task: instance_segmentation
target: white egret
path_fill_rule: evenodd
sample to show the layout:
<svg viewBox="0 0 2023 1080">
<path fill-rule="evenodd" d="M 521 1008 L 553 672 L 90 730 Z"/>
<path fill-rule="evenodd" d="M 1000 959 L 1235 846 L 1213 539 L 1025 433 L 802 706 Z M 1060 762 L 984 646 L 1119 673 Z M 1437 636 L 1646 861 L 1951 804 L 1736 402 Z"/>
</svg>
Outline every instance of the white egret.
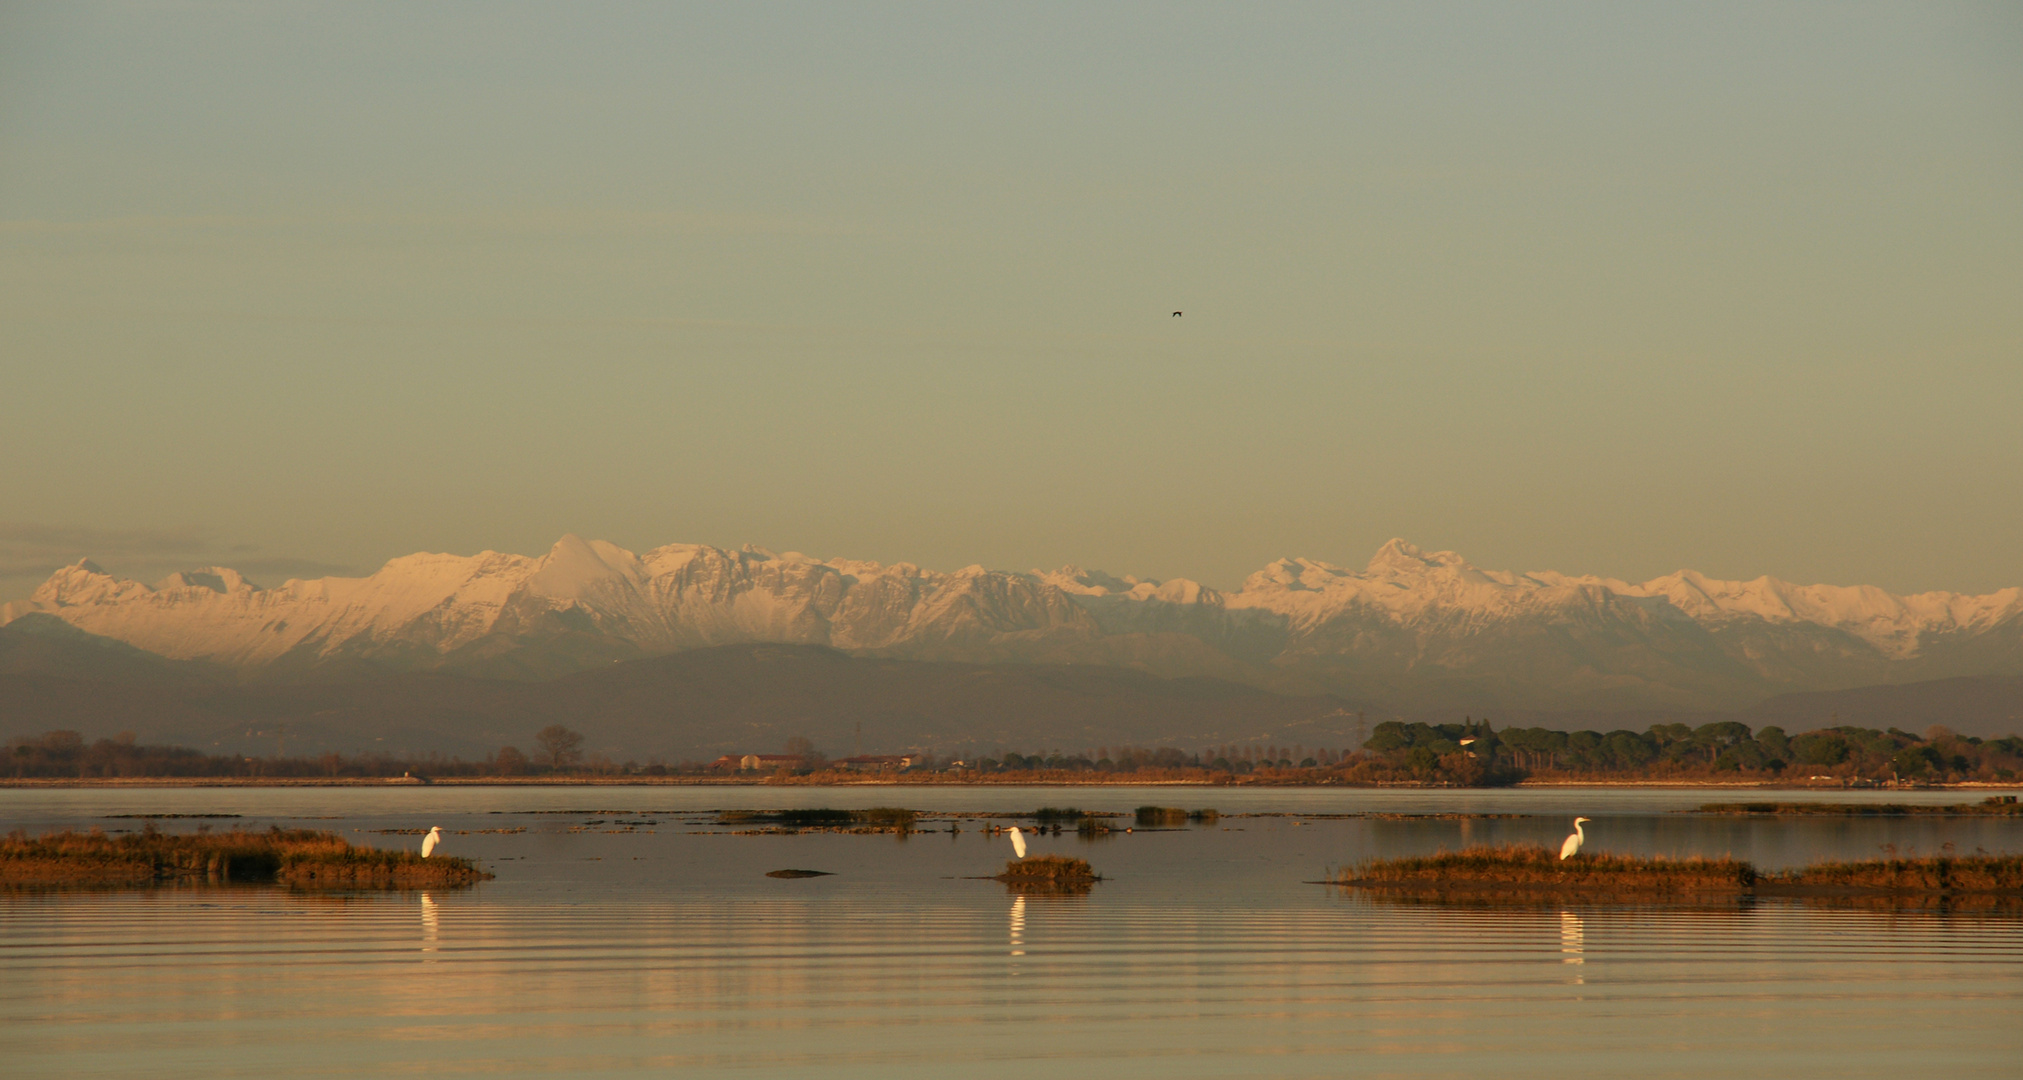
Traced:
<svg viewBox="0 0 2023 1080">
<path fill-rule="evenodd" d="M 441 839 L 439 827 L 432 827 L 422 842 L 421 851 L 421 857 L 425 859 L 429 857 Z"/>
<path fill-rule="evenodd" d="M 1584 832 L 1581 828 L 1582 823 L 1592 820 L 1584 817 L 1577 817 L 1574 822 L 1575 832 L 1567 837 L 1563 843 L 1559 857 L 1562 861 L 1577 853 L 1584 843 Z"/>
<path fill-rule="evenodd" d="M 1027 847 L 1023 837 L 1022 830 L 1015 826 L 1010 828 L 1009 834 L 1012 845 L 1016 853 L 1017 858 L 1022 859 L 1026 857 Z"/>
</svg>

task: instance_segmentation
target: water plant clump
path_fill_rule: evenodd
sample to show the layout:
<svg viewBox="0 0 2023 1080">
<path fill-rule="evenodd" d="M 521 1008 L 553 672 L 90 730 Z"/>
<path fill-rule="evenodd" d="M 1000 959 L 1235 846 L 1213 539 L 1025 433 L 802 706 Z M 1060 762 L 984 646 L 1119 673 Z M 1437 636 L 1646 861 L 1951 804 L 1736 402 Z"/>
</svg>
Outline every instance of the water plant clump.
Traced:
<svg viewBox="0 0 2023 1080">
<path fill-rule="evenodd" d="M 1823 893 L 1848 892 L 1903 894 L 1979 893 L 2023 893 L 2023 855 L 1986 855 L 1958 856 L 1943 855 L 1870 860 L 1825 862 L 1764 877 L 1763 890 Z"/>
<path fill-rule="evenodd" d="M 1433 898 L 1551 897 L 1564 900 L 1694 900 L 1725 896 L 1868 897 L 1937 897 L 1970 896 L 2023 898 L 2023 855 L 1935 856 L 1824 863 L 1775 873 L 1761 873 L 1752 864 L 1731 858 L 1672 858 L 1590 854 L 1563 860 L 1544 848 L 1528 846 L 1476 847 L 1426 856 L 1370 860 L 1337 873 L 1329 882 L 1394 895 Z"/>
<path fill-rule="evenodd" d="M 1654 896 L 1680 894 L 1735 893 L 1754 886 L 1758 874 L 1750 864 L 1730 858 L 1696 858 L 1672 859 L 1596 854 L 1563 860 L 1546 848 L 1524 844 L 1495 847 L 1477 847 L 1425 856 L 1370 860 L 1338 872 L 1333 883 L 1369 888 L 1398 889 L 1427 892 L 1545 892 L 1603 896 Z"/>
<path fill-rule="evenodd" d="M 1212 808 L 1189 811 L 1181 808 L 1152 806 L 1138 807 L 1135 812 L 1136 825 L 1140 827 L 1178 827 L 1190 822 L 1202 824 L 1212 824 L 1219 820 L 1219 812 Z"/>
<path fill-rule="evenodd" d="M 1008 861 L 1004 872 L 994 878 L 1019 892 L 1086 893 L 1100 878 L 1085 859 L 1050 854 Z"/>
<path fill-rule="evenodd" d="M 877 826 L 893 828 L 902 831 L 911 831 L 918 816 L 914 810 L 898 807 L 874 807 L 855 812 L 856 820 Z"/>
<path fill-rule="evenodd" d="M 724 810 L 719 812 L 715 823 L 721 825 L 757 825 L 763 828 L 748 831 L 759 834 L 788 833 L 803 831 L 878 832 L 910 832 L 918 816 L 916 811 L 899 807 L 875 807 L 862 810 L 847 810 L 819 808 L 764 811 L 744 810 Z"/>
<path fill-rule="evenodd" d="M 0 842 L 0 884 L 23 886 L 148 886 L 167 883 L 273 883 L 305 888 L 411 888 L 467 885 L 493 877 L 469 860 L 444 854 L 426 860 L 411 850 L 392 851 L 355 846 L 336 834 L 314 830 L 225 831 L 188 834 L 166 834 L 149 825 L 142 833 L 112 836 L 98 830 L 52 832 L 33 839 L 19 830 Z"/>
</svg>

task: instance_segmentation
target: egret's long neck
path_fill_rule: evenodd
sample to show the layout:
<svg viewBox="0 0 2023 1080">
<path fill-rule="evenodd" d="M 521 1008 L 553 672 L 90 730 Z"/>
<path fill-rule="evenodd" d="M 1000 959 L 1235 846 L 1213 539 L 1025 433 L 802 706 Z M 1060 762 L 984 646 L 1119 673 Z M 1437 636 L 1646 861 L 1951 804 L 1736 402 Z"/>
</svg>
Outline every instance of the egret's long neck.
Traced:
<svg viewBox="0 0 2023 1080">
<path fill-rule="evenodd" d="M 1584 831 L 1583 824 L 1579 822 L 1576 822 L 1576 833 L 1579 838 L 1584 845 Z"/>
</svg>

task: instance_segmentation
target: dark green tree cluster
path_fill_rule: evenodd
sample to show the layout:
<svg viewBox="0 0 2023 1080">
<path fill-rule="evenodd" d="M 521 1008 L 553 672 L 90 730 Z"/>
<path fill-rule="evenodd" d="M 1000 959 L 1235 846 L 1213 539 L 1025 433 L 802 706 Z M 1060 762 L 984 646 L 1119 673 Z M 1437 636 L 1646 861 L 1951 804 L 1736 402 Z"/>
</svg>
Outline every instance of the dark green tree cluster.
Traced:
<svg viewBox="0 0 2023 1080">
<path fill-rule="evenodd" d="M 1456 725 L 1392 722 L 1378 725 L 1365 747 L 1391 768 L 1427 775 L 1453 769 L 1457 755 L 1479 762 L 1490 774 L 1501 768 L 1536 774 L 1653 777 L 1744 773 L 1891 780 L 2013 780 L 2023 766 L 2023 737 L 1982 740 L 1935 727 L 1922 736 L 1896 729 L 1878 730 L 1843 725 L 1790 735 L 1775 725 L 1754 731 L 1744 723 L 1725 721 L 1693 726 L 1681 723 L 1654 724 L 1644 732 L 1508 728 L 1495 732 L 1487 721 L 1465 721 Z"/>
<path fill-rule="evenodd" d="M 1057 751 L 1032 753 L 1006 752 L 1000 756 L 979 758 L 970 767 L 978 771 L 992 773 L 1030 771 L 1054 771 L 1108 773 L 1201 768 L 1200 755 L 1192 755 L 1170 746 L 1153 749 L 1124 746 L 1113 749 L 1106 747 L 1099 750 L 1068 753 Z"/>
<path fill-rule="evenodd" d="M 539 761 L 511 746 L 503 747 L 488 760 L 470 761 L 438 754 L 409 755 L 324 753 L 312 756 L 260 757 L 231 754 L 209 754 L 187 747 L 140 744 L 131 733 L 88 742 L 76 731 L 60 730 L 9 739 L 0 750 L 0 778 L 173 778 L 180 777 L 333 779 L 358 778 L 515 776 L 551 773 L 649 773 L 653 767 L 582 761 L 581 735 L 557 726 L 537 734 Z"/>
<path fill-rule="evenodd" d="M 1072 753 L 1055 751 L 1030 754 L 1008 752 L 972 761 L 963 767 L 987 773 L 1057 771 L 1105 774 L 1158 773 L 1196 773 L 1246 775 L 1257 773 L 1294 774 L 1302 771 L 1333 768 L 1346 758 L 1346 751 L 1294 746 L 1230 744 L 1192 753 L 1173 747 L 1146 748 L 1126 745 Z"/>
</svg>

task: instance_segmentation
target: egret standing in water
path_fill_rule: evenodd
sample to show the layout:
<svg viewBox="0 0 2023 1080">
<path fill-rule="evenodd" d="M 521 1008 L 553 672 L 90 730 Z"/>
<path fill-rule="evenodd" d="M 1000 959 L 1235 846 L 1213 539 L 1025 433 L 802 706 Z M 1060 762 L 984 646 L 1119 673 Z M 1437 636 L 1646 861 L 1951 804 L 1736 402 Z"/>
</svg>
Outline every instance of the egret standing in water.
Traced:
<svg viewBox="0 0 2023 1080">
<path fill-rule="evenodd" d="M 441 839 L 439 827 L 432 827 L 422 842 L 421 851 L 421 857 L 425 859 L 429 857 Z"/>
<path fill-rule="evenodd" d="M 1022 859 L 1026 857 L 1027 847 L 1023 837 L 1022 830 L 1015 826 L 1009 829 L 1009 836 L 1017 858 Z"/>
<path fill-rule="evenodd" d="M 1582 823 L 1592 820 L 1584 817 L 1577 817 L 1574 822 L 1575 832 L 1567 837 L 1563 843 L 1559 857 L 1562 862 L 1578 852 L 1584 843 L 1584 832 L 1581 828 Z"/>
</svg>

